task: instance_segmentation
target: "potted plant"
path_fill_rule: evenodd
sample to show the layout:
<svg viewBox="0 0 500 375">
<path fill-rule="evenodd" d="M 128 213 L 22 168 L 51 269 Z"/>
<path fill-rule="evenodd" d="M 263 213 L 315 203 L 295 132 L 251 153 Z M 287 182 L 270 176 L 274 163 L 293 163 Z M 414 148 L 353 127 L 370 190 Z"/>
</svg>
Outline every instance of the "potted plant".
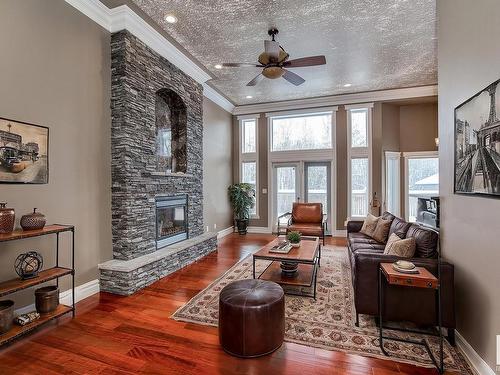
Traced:
<svg viewBox="0 0 500 375">
<path fill-rule="evenodd" d="M 292 246 L 293 247 L 298 247 L 300 246 L 301 238 L 301 233 L 296 231 L 290 231 L 289 233 L 288 231 L 287 238 L 288 240 Z"/>
<path fill-rule="evenodd" d="M 255 191 L 253 185 L 246 183 L 238 183 L 232 185 L 228 187 L 229 198 L 232 206 L 239 234 L 246 234 L 247 230 L 250 213 L 251 208 L 253 208 L 255 204 Z"/>
</svg>

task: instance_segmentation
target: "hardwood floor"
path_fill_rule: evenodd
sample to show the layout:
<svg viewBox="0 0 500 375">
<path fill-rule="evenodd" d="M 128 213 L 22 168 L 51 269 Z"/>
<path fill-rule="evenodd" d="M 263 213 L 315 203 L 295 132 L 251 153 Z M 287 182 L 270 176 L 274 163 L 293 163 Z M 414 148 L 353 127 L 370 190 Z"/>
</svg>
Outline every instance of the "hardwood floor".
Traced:
<svg viewBox="0 0 500 375">
<path fill-rule="evenodd" d="M 385 375 L 408 374 L 416 375 L 437 374 L 437 371 L 394 362 L 314 348 L 292 343 L 286 343 L 272 355 L 255 359 L 239 359 L 225 354 L 219 346 L 217 328 L 182 322 L 177 322 L 168 318 L 172 313 L 234 264 L 272 239 L 271 235 L 250 234 L 243 236 L 233 234 L 226 237 L 220 242 L 218 251 L 183 269 L 161 280 L 130 297 L 122 297 L 106 293 L 100 293 L 78 303 L 76 319 L 64 318 L 0 351 L 0 374 L 197 374 L 322 374 Z M 345 240 L 329 238 L 328 243 L 343 244 Z"/>
</svg>

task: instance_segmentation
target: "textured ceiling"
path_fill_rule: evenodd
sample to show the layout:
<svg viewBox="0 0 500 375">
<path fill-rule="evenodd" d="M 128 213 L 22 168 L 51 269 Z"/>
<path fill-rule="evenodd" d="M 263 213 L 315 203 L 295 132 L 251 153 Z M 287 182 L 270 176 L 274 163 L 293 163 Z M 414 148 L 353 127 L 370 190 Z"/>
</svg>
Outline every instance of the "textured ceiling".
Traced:
<svg viewBox="0 0 500 375">
<path fill-rule="evenodd" d="M 208 82 L 237 105 L 385 89 L 437 84 L 436 0 L 229 0 L 132 0 L 213 74 L 215 78 Z M 272 25 L 280 30 L 277 40 L 290 55 L 290 59 L 314 55 L 325 54 L 327 62 L 326 66 L 292 69 L 307 80 L 303 85 L 296 87 L 282 79 L 261 81 L 256 87 L 247 87 L 246 83 L 260 72 L 259 68 L 248 67 L 215 69 L 214 65 L 224 62 L 254 62 L 263 50 L 263 40 L 268 38 L 267 31 Z M 165 14 L 174 14 L 179 22 L 171 25 L 164 21 Z M 342 87 L 346 83 L 351 83 L 352 87 Z M 253 99 L 246 99 L 246 95 L 252 95 Z"/>
</svg>

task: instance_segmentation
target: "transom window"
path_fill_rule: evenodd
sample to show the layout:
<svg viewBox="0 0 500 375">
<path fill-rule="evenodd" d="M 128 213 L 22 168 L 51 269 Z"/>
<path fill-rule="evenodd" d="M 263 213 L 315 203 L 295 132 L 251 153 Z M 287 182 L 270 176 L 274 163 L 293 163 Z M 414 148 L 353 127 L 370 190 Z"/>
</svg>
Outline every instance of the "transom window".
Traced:
<svg viewBox="0 0 500 375">
<path fill-rule="evenodd" d="M 271 141 L 270 143 L 272 152 L 279 151 L 313 150 L 332 149 L 332 115 L 330 111 L 329 113 L 320 113 L 307 115 L 283 116 L 271 117 Z"/>
<path fill-rule="evenodd" d="M 242 153 L 256 153 L 256 122 L 255 118 L 250 120 L 242 120 Z"/>
</svg>

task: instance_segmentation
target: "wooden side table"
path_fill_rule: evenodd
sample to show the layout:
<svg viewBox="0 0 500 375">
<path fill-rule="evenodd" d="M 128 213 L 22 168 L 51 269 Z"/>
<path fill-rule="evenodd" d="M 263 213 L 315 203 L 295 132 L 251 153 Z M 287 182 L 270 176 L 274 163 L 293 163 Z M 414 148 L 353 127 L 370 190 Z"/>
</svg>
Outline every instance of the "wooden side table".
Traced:
<svg viewBox="0 0 500 375">
<path fill-rule="evenodd" d="M 417 267 L 419 274 L 408 274 L 399 272 L 393 269 L 392 263 L 381 263 L 379 267 L 379 281 L 378 285 L 379 301 L 378 307 L 379 313 L 379 341 L 380 347 L 385 356 L 389 356 L 383 345 L 383 339 L 391 340 L 424 346 L 430 358 L 440 374 L 444 374 L 443 351 L 443 336 L 441 330 L 442 319 L 441 314 L 441 301 L 440 284 L 438 279 L 426 269 L 422 267 Z M 439 363 L 436 359 L 425 339 L 419 341 L 415 340 L 403 339 L 395 337 L 388 337 L 383 335 L 383 299 L 384 287 L 383 283 L 384 279 L 387 284 L 408 287 L 432 289 L 436 291 L 437 297 L 438 331 L 440 349 L 439 356 L 440 354 Z M 413 330 L 409 330 L 399 328 L 396 330 L 407 332 L 416 333 L 424 333 Z M 396 328 L 384 327 L 387 329 L 394 329 Z"/>
</svg>

